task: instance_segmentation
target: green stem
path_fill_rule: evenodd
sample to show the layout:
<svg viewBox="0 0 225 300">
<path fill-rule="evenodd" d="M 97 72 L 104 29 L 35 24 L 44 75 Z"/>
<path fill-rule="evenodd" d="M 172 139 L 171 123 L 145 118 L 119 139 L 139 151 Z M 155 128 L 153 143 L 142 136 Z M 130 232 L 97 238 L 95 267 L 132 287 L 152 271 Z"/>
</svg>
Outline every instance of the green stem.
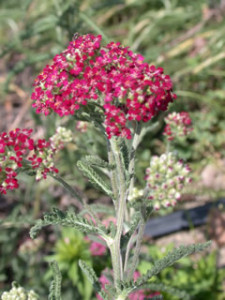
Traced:
<svg viewBox="0 0 225 300">
<path fill-rule="evenodd" d="M 114 264 L 114 280 L 117 291 L 118 289 L 117 282 L 123 279 L 123 264 L 121 256 L 120 245 L 121 237 L 123 229 L 124 218 L 126 207 L 126 200 L 127 196 L 126 185 L 126 177 L 125 172 L 120 154 L 119 145 L 118 147 L 117 139 L 113 137 L 110 141 L 110 143 L 113 154 L 116 164 L 117 176 L 119 184 L 119 194 L 117 214 L 117 231 L 113 242 L 111 246 L 111 254 L 116 256 L 113 258 Z"/>
<path fill-rule="evenodd" d="M 117 198 L 118 200 L 118 186 L 116 178 L 116 173 L 115 169 L 114 169 L 110 171 L 110 179 L 112 188 L 113 196 L 113 201 L 115 208 L 116 212 L 118 208 Z M 108 160 L 110 165 L 114 165 L 114 163 L 115 163 L 113 154 L 112 150 L 110 146 L 109 140 L 107 139 L 108 156 Z"/>
<path fill-rule="evenodd" d="M 131 249 L 132 246 L 135 241 L 135 237 L 134 239 L 135 234 L 132 234 L 129 240 L 126 249 L 127 247 L 125 256 L 124 271 L 124 275 L 127 272 L 128 268 L 129 257 Z"/>
<path fill-rule="evenodd" d="M 59 176 L 58 175 L 54 175 L 50 174 L 51 177 L 63 185 L 63 186 L 71 195 L 72 196 L 76 198 L 77 198 L 80 203 L 84 204 L 83 201 L 83 200 L 80 195 L 79 195 L 77 191 L 76 191 L 66 182 Z"/>
<path fill-rule="evenodd" d="M 134 255 L 133 257 L 131 266 L 128 273 L 128 277 L 130 280 L 133 279 L 133 273 L 134 273 L 136 269 L 138 264 L 139 256 L 141 248 L 141 243 L 143 238 L 145 227 L 145 222 L 143 217 L 142 217 L 139 224 L 139 228 L 137 236 L 136 247 L 135 245 Z"/>
<path fill-rule="evenodd" d="M 135 163 L 135 156 L 137 148 L 140 142 L 141 132 L 141 124 L 139 121 L 136 125 L 136 129 L 132 143 L 130 157 L 130 159 L 128 171 L 130 176 L 130 181 L 128 190 L 130 195 L 132 192 L 134 185 L 134 181 Z"/>
</svg>

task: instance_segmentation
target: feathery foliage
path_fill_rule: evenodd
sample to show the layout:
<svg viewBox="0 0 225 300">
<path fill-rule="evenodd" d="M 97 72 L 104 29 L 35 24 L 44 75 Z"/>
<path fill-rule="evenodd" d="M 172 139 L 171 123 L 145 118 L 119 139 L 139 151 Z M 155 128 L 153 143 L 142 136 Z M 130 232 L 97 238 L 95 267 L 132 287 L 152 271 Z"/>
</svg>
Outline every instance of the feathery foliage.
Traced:
<svg viewBox="0 0 225 300">
<path fill-rule="evenodd" d="M 88 156 L 85 156 L 82 160 L 86 162 L 88 164 L 92 166 L 98 167 L 101 168 L 110 169 L 114 169 L 115 167 L 115 165 L 111 165 L 106 161 L 97 156 L 90 155 L 86 155 Z"/>
<path fill-rule="evenodd" d="M 62 277 L 58 266 L 56 262 L 57 261 L 54 261 L 50 263 L 50 266 L 52 270 L 54 279 L 53 280 L 51 283 L 49 293 L 48 299 L 51 300 L 62 300 L 61 293 L 61 285 Z"/>
<path fill-rule="evenodd" d="M 30 233 L 31 238 L 35 238 L 41 229 L 46 226 L 53 225 L 59 225 L 67 227 L 72 227 L 77 229 L 84 233 L 93 233 L 98 234 L 102 236 L 106 235 L 105 229 L 103 225 L 101 228 L 100 228 L 95 225 L 91 220 L 89 221 L 79 215 L 75 214 L 73 210 L 71 209 L 66 212 L 63 212 L 56 208 L 53 208 L 51 213 L 46 213 L 44 216 L 43 220 L 39 219 L 36 224 L 36 225 L 31 228 Z"/>
<path fill-rule="evenodd" d="M 98 294 L 102 297 L 103 300 L 108 300 L 108 296 L 106 294 L 104 290 L 102 290 L 101 286 L 98 280 L 98 278 L 93 268 L 84 261 L 83 260 L 79 260 L 79 265 L 82 270 L 86 275 L 91 283 L 93 284 L 94 288 Z"/>
<path fill-rule="evenodd" d="M 143 276 L 139 278 L 135 284 L 137 287 L 141 286 L 146 283 L 149 279 L 155 275 L 156 275 L 162 270 L 168 266 L 170 266 L 183 257 L 184 257 L 203 250 L 210 246 L 211 242 L 210 241 L 205 243 L 195 244 L 188 246 L 181 246 L 173 250 L 169 253 L 163 258 L 155 262 L 154 267 L 150 270 Z"/>
<path fill-rule="evenodd" d="M 137 279 L 137 280 L 134 284 L 133 280 L 132 282 L 121 282 L 121 285 L 126 289 L 130 290 L 130 292 L 135 289 L 140 288 L 144 285 L 147 284 L 149 279 L 156 275 L 164 269 L 169 266 L 173 265 L 175 262 L 184 257 L 203 250 L 210 246 L 211 242 L 210 241 L 205 243 L 195 244 L 188 246 L 181 246 L 177 248 L 174 249 L 170 252 L 163 258 L 156 261 L 151 269 L 146 272 L 146 274 Z"/>
<path fill-rule="evenodd" d="M 112 197 L 112 192 L 109 185 L 107 184 L 100 174 L 95 171 L 90 165 L 85 162 L 80 160 L 77 164 L 78 167 L 82 172 L 89 180 L 92 184 L 103 191 L 108 195 L 111 197 Z"/>
<path fill-rule="evenodd" d="M 188 295 L 189 294 L 184 291 L 179 290 L 179 289 L 164 285 L 165 284 L 159 283 L 149 283 L 143 286 L 140 288 L 153 291 L 165 292 L 172 295 L 177 297 L 178 298 L 182 300 L 189 300 L 192 298 Z"/>
</svg>

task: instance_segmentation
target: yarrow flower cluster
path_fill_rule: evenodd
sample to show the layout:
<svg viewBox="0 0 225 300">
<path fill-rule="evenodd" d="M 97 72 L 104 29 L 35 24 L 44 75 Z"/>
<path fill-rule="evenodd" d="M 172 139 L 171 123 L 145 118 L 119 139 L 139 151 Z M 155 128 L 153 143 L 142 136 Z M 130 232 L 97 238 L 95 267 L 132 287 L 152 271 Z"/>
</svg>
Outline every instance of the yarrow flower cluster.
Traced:
<svg viewBox="0 0 225 300">
<path fill-rule="evenodd" d="M 19 246 L 18 253 L 26 255 L 29 254 L 37 252 L 40 248 L 43 245 L 44 241 L 42 237 L 39 237 L 34 240 L 30 239 L 27 239 Z"/>
<path fill-rule="evenodd" d="M 37 300 L 41 299 L 39 297 L 33 290 L 27 291 L 22 287 L 15 285 L 17 284 L 12 284 L 13 287 L 12 287 L 10 291 L 6 292 L 3 292 L 2 297 L 1 295 L 1 300 Z"/>
<path fill-rule="evenodd" d="M 190 126 L 192 125 L 192 121 L 188 113 L 189 112 L 182 112 L 178 113 L 174 112 L 170 114 L 165 118 L 166 125 L 163 134 L 167 136 L 168 138 L 168 140 L 172 140 L 176 137 L 183 137 L 189 134 L 194 129 Z"/>
<path fill-rule="evenodd" d="M 128 296 L 128 299 L 133 300 L 139 300 L 152 299 L 156 296 L 162 295 L 158 292 L 156 292 L 141 290 L 139 290 L 132 293 Z M 109 284 L 110 283 L 107 277 L 103 274 L 102 274 L 99 280 L 102 287 L 105 291 L 105 285 Z M 134 276 L 134 281 L 135 281 L 140 277 L 140 273 L 137 271 L 135 271 Z M 101 296 L 97 294 L 96 296 L 98 300 L 102 300 L 102 298 Z"/>
<path fill-rule="evenodd" d="M 129 202 L 130 201 L 134 201 L 144 196 L 144 191 L 143 189 L 139 189 L 135 187 L 134 187 L 128 197 Z"/>
<path fill-rule="evenodd" d="M 159 210 L 162 206 L 163 207 L 175 206 L 178 200 L 180 200 L 182 191 L 183 191 L 185 184 L 190 182 L 192 178 L 188 177 L 190 170 L 189 166 L 184 164 L 181 160 L 177 161 L 176 156 L 172 153 L 167 153 L 169 154 L 164 154 L 159 157 L 157 156 L 153 156 L 150 163 L 150 167 L 146 171 L 146 175 L 147 187 L 149 191 L 149 199 L 151 199 L 153 203 L 155 210 Z"/>
<path fill-rule="evenodd" d="M 88 122 L 84 121 L 78 121 L 76 125 L 76 129 L 82 133 L 86 132 L 88 128 Z"/>
<path fill-rule="evenodd" d="M 64 127 L 59 126 L 56 130 L 56 132 L 50 139 L 51 143 L 51 147 L 54 148 L 54 151 L 57 152 L 64 147 L 65 143 L 68 143 L 72 141 L 73 139 L 73 134 L 71 130 L 67 129 Z"/>
<path fill-rule="evenodd" d="M 81 107 L 86 105 L 90 102 L 95 103 L 101 106 L 105 119 L 106 132 L 109 139 L 113 136 L 123 136 L 127 138 L 131 138 L 131 132 L 128 126 L 128 121 L 134 120 L 147 122 L 160 111 L 166 110 L 169 102 L 172 102 L 176 96 L 172 92 L 172 83 L 169 76 L 163 74 L 163 69 L 154 67 L 142 61 L 145 59 L 141 55 L 133 53 L 128 47 L 124 47 L 117 43 L 111 42 L 105 46 L 101 46 L 102 37 L 88 34 L 79 37 L 71 42 L 66 50 L 60 54 L 55 56 L 51 65 L 47 65 L 34 83 L 35 89 L 32 95 L 33 103 L 37 113 L 43 113 L 47 115 L 53 111 L 62 117 L 66 115 L 74 115 Z"/>
<path fill-rule="evenodd" d="M 19 187 L 18 181 L 16 177 L 21 169 L 26 170 L 35 170 L 36 174 L 36 179 L 39 180 L 42 178 L 46 179 L 48 173 L 58 173 L 58 169 L 54 165 L 53 156 L 62 147 L 65 142 L 71 141 L 72 132 L 60 127 L 55 135 L 48 141 L 44 139 L 40 139 L 36 142 L 31 138 L 32 130 L 30 129 L 18 129 L 13 130 L 8 133 L 4 132 L 0 135 L 0 193 L 5 194 L 7 190 L 12 190 Z"/>
</svg>

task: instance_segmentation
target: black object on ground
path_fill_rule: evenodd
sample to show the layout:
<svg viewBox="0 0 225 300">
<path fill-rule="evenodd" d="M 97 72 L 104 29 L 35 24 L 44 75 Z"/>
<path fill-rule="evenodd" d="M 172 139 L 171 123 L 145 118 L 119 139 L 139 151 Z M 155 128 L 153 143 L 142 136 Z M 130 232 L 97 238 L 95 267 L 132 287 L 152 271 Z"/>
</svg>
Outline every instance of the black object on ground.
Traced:
<svg viewBox="0 0 225 300">
<path fill-rule="evenodd" d="M 191 226 L 195 227 L 203 225 L 206 223 L 208 214 L 213 207 L 217 207 L 222 204 L 224 207 L 225 203 L 225 199 L 220 199 L 217 201 L 208 203 L 202 206 L 196 207 L 191 209 L 183 210 L 178 211 L 165 216 L 153 218 L 148 221 L 145 230 L 145 236 L 147 237 L 156 238 L 170 234 L 178 231 L 190 229 Z"/>
</svg>

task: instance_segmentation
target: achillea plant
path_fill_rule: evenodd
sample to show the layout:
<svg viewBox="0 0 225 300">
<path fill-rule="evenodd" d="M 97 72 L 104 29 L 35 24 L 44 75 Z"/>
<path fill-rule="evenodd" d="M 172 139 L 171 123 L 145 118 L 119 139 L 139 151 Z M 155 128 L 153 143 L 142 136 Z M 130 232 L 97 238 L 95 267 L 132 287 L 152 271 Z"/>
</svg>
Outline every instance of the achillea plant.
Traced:
<svg viewBox="0 0 225 300">
<path fill-rule="evenodd" d="M 76 213 L 72 210 L 64 212 L 56 208 L 50 213 L 46 213 L 42 220 L 38 220 L 36 225 L 31 230 L 31 237 L 35 238 L 42 227 L 54 224 L 75 228 L 87 235 L 96 235 L 99 241 L 110 250 L 112 266 L 112 274 L 103 281 L 108 284 L 103 285 L 102 278 L 98 278 L 91 266 L 80 259 L 80 266 L 91 282 L 95 289 L 99 299 L 162 299 L 161 291 L 171 293 L 182 299 L 190 299 L 186 293 L 156 282 L 151 283 L 150 279 L 164 269 L 183 257 L 206 248 L 209 243 L 181 247 L 172 251 L 162 259 L 158 260 L 146 274 L 135 277 L 145 225 L 152 212 L 163 207 L 174 206 L 180 198 L 183 188 L 189 181 L 189 167 L 179 160 L 174 153 L 166 153 L 159 157 L 153 157 L 146 172 L 146 187 L 135 187 L 135 169 L 136 151 L 146 132 L 151 131 L 154 127 L 153 117 L 157 118 L 162 111 L 166 111 L 168 106 L 177 97 L 172 91 L 172 83 L 170 77 L 164 74 L 163 69 L 147 64 L 141 55 L 133 53 L 129 48 L 113 42 L 101 46 L 101 36 L 88 35 L 79 36 L 69 44 L 68 48 L 54 58 L 52 64 L 47 65 L 35 81 L 32 97 L 33 105 L 37 112 L 47 116 L 51 113 L 55 113 L 62 117 L 69 114 L 74 120 L 86 123 L 78 123 L 80 130 L 88 130 L 87 122 L 92 122 L 105 138 L 108 154 L 108 161 L 95 156 L 86 156 L 76 163 L 78 168 L 93 184 L 112 199 L 115 221 L 105 227 L 95 210 L 95 206 L 90 206 L 85 203 L 79 193 L 59 176 L 54 161 L 54 154 L 62 148 L 64 142 L 70 141 L 70 134 L 66 130 L 58 129 L 57 134 L 47 141 L 43 140 L 35 141 L 31 138 L 31 131 L 18 129 L 12 132 L 2 134 L 0 140 L 0 164 L 1 192 L 6 193 L 8 189 L 18 188 L 17 176 L 18 170 L 36 173 L 36 179 L 46 178 L 49 174 L 58 181 L 75 197 L 83 204 L 84 212 Z M 49 299 L 61 299 L 60 290 L 61 279 L 58 267 L 53 262 L 54 280 L 51 286 Z M 183 112 L 181 118 L 172 118 L 176 126 L 191 124 Z M 101 249 L 96 250 L 96 244 L 92 244 L 91 249 L 94 255 L 100 255 Z"/>
<path fill-rule="evenodd" d="M 193 129 L 192 126 L 192 122 L 188 112 L 184 112 L 178 113 L 174 112 L 170 114 L 165 118 L 166 126 L 163 134 L 167 136 L 168 140 L 172 141 L 174 138 L 178 137 L 183 137 L 189 134 L 190 134 Z"/>
<path fill-rule="evenodd" d="M 40 299 L 39 297 L 33 290 L 27 291 L 22 287 L 20 287 L 16 282 L 12 283 L 12 287 L 10 291 L 2 293 L 1 300 L 34 300 L 38 300 Z"/>
</svg>

